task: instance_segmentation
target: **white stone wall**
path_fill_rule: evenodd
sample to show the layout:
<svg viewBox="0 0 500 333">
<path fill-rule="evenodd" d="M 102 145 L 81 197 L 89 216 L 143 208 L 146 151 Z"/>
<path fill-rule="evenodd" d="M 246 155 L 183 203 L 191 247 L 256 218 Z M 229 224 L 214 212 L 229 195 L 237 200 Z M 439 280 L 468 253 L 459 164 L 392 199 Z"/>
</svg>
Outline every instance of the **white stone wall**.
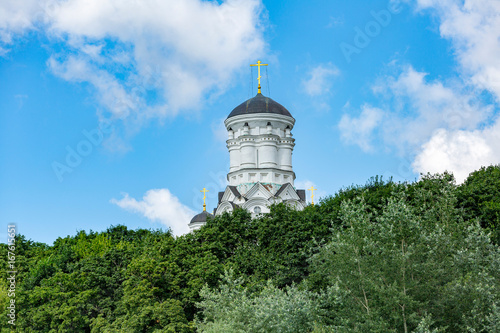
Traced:
<svg viewBox="0 0 500 333">
<path fill-rule="evenodd" d="M 291 134 L 295 121 L 292 117 L 275 114 L 258 113 L 258 114 L 240 115 L 226 119 L 225 124 L 228 131 L 227 147 L 230 155 L 230 171 L 228 175 L 228 180 L 231 185 L 237 186 L 243 183 L 259 182 L 282 184 L 289 182 L 293 185 L 295 177 L 292 167 L 292 158 L 293 148 L 295 144 Z"/>
</svg>

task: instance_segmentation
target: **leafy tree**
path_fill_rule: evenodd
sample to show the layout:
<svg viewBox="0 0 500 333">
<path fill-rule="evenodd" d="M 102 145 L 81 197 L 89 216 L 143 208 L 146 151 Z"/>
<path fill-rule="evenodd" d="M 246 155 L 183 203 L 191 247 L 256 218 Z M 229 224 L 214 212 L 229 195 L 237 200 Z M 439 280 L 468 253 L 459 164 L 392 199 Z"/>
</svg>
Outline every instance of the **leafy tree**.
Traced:
<svg viewBox="0 0 500 333">
<path fill-rule="evenodd" d="M 273 278 L 276 284 L 281 287 L 302 281 L 307 275 L 308 264 L 307 260 L 311 253 L 326 236 L 330 235 L 330 219 L 323 218 L 318 208 L 309 206 L 303 211 L 297 211 L 283 204 L 270 206 L 271 212 L 253 220 L 247 211 L 238 209 L 232 214 L 226 214 L 218 216 L 211 220 L 200 230 L 193 234 L 193 239 L 200 243 L 203 249 L 208 250 L 215 255 L 222 264 L 228 267 L 233 267 L 235 271 L 247 277 L 246 284 L 265 284 L 268 279 Z"/>
<path fill-rule="evenodd" d="M 452 174 L 426 175 L 417 182 L 403 185 L 373 177 L 363 186 L 350 186 L 302 211 L 296 211 L 283 204 L 273 205 L 269 214 L 253 219 L 247 211 L 239 209 L 212 219 L 200 230 L 180 237 L 158 230 L 130 230 L 123 226 L 112 226 L 103 233 L 79 231 L 76 235 L 57 239 L 52 246 L 34 242 L 18 235 L 16 239 L 18 331 L 28 332 L 193 332 L 197 329 L 208 332 L 262 331 L 267 332 L 373 332 L 409 331 L 420 332 L 494 332 L 499 330 L 498 290 L 499 282 L 499 248 L 491 243 L 485 230 L 498 238 L 499 166 L 484 168 L 473 173 L 464 184 L 457 186 Z M 0 304 L 7 303 L 6 270 L 0 270 Z M 6 267 L 8 246 L 0 243 L 0 264 Z M 11 328 L 4 320 L 0 325 L 1 332 L 9 332 Z M 6 315 L 6 306 L 0 309 L 2 317 Z M 231 273 L 220 279 L 224 270 Z"/>
<path fill-rule="evenodd" d="M 299 290 L 295 285 L 282 290 L 274 286 L 270 281 L 257 293 L 252 293 L 243 286 L 243 278 L 236 278 L 233 271 L 226 271 L 219 288 L 212 290 L 206 286 L 201 290 L 202 301 L 197 304 L 202 309 L 204 318 L 196 323 L 199 332 L 227 333 L 246 332 L 277 332 L 289 333 L 311 332 L 316 314 L 316 306 L 310 293 L 305 290 Z"/>
<path fill-rule="evenodd" d="M 495 166 L 483 167 L 479 170 L 472 172 L 463 184 L 459 188 L 458 194 L 459 206 L 464 209 L 464 218 L 470 220 L 478 218 L 482 227 L 487 228 L 492 234 L 492 239 L 496 245 L 500 244 L 500 165 Z"/>
<path fill-rule="evenodd" d="M 244 247 L 245 251 L 234 257 L 237 269 L 246 274 L 252 276 L 253 281 L 260 281 L 264 282 L 272 278 L 278 287 L 282 287 L 300 282 L 308 275 L 308 258 L 321 241 L 330 234 L 328 219 L 321 219 L 319 214 L 315 207 L 310 206 L 299 212 L 284 204 L 271 205 L 271 212 L 253 221 L 255 228 L 255 239 Z"/>
<path fill-rule="evenodd" d="M 380 212 L 387 202 L 388 198 L 392 196 L 392 193 L 402 186 L 402 185 L 392 181 L 392 178 L 387 181 L 384 181 L 382 176 L 376 176 L 370 178 L 365 185 L 353 185 L 339 190 L 335 195 L 324 198 L 321 200 L 319 205 L 315 206 L 319 213 L 321 219 L 329 221 L 331 227 L 340 227 L 342 223 L 340 216 L 340 211 L 342 202 L 355 199 L 361 196 L 365 197 L 366 207 L 367 210 L 373 212 Z"/>
<path fill-rule="evenodd" d="M 406 332 L 416 330 L 430 330 L 431 323 L 433 328 L 458 332 L 474 330 L 478 332 L 487 331 L 487 321 L 498 301 L 498 290 L 500 275 L 498 264 L 500 258 L 498 249 L 491 244 L 481 228 L 473 224 L 469 226 L 461 221 L 457 211 L 453 184 L 444 181 L 439 195 L 422 187 L 413 192 L 414 199 L 410 200 L 404 193 L 398 193 L 391 199 L 378 217 L 369 212 L 363 199 L 345 202 L 341 209 L 341 218 L 346 230 L 337 232 L 330 243 L 312 258 L 312 273 L 307 282 L 311 289 L 324 293 L 324 314 L 323 329 L 332 329 L 336 332 L 348 331 L 371 332 Z M 437 178 L 425 181 L 434 182 Z"/>
</svg>

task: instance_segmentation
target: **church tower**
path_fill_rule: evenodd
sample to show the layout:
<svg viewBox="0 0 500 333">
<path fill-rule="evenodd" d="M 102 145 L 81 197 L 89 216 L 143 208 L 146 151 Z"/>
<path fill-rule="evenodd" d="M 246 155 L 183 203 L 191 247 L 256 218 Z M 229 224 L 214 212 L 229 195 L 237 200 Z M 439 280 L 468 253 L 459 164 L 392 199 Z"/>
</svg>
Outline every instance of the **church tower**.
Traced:
<svg viewBox="0 0 500 333">
<path fill-rule="evenodd" d="M 301 211 L 306 205 L 305 190 L 296 190 L 294 186 L 295 176 L 292 165 L 292 155 L 295 142 L 291 132 L 295 124 L 295 120 L 285 107 L 268 97 L 262 95 L 260 84 L 260 66 L 265 65 L 258 61 L 259 77 L 258 92 L 256 96 L 247 100 L 232 110 L 224 123 L 228 134 L 227 146 L 230 157 L 230 167 L 227 176 L 228 185 L 224 192 L 219 192 L 217 208 L 213 211 L 215 215 L 220 215 L 225 212 L 230 212 L 239 206 L 251 212 L 254 217 L 262 213 L 268 213 L 270 204 L 284 202 Z M 203 223 L 201 214 L 198 214 L 190 224 L 190 229 L 198 229 Z M 203 217 L 206 221 L 207 212 Z"/>
<path fill-rule="evenodd" d="M 230 167 L 227 179 L 229 184 L 224 192 L 219 192 L 219 202 L 214 214 L 219 215 L 226 211 L 232 211 L 235 206 L 239 206 L 248 210 L 254 215 L 269 212 L 269 204 L 285 201 L 298 209 L 303 209 L 305 205 L 305 190 L 297 191 L 294 187 L 294 182 L 296 177 L 292 167 L 292 154 L 295 142 L 291 132 L 296 121 L 287 109 L 270 98 L 263 95 L 259 92 L 256 96 L 237 106 L 224 122 L 228 133 L 227 147 L 230 155 Z"/>
</svg>

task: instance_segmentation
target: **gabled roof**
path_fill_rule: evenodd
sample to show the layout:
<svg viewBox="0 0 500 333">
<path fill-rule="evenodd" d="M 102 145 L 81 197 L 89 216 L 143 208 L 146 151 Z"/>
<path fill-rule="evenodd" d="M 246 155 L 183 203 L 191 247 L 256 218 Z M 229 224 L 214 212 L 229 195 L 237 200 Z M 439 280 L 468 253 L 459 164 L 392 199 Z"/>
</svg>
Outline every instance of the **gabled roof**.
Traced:
<svg viewBox="0 0 500 333">
<path fill-rule="evenodd" d="M 241 195 L 237 189 L 237 187 L 235 186 L 228 186 L 228 187 L 235 196 L 236 197 L 240 197 Z"/>
<path fill-rule="evenodd" d="M 219 195 L 219 203 L 223 201 L 233 201 L 233 200 L 241 197 L 241 195 L 237 189 L 236 186 L 227 186 L 225 191 L 224 192 L 220 192 L 222 193 L 222 197 L 220 193 Z"/>
<path fill-rule="evenodd" d="M 290 183 L 284 183 L 280 188 L 275 195 L 275 197 L 279 197 L 285 200 L 289 200 L 292 199 L 297 200 L 301 200 L 301 199 L 297 192 L 294 188 Z"/>
<path fill-rule="evenodd" d="M 288 185 L 292 185 L 289 183 L 285 183 L 285 185 L 284 183 L 276 193 L 275 196 L 278 197 L 284 190 L 287 186 Z"/>
<path fill-rule="evenodd" d="M 273 196 L 271 192 L 259 182 L 257 182 L 249 191 L 245 194 L 245 198 L 249 200 L 256 197 L 267 199 L 271 198 Z"/>
</svg>

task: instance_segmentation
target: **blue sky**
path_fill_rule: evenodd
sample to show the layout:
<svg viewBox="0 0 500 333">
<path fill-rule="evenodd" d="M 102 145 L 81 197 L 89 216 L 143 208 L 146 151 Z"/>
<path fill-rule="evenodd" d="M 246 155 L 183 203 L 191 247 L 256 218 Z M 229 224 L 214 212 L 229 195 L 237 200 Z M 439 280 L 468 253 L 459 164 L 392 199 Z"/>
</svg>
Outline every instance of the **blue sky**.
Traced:
<svg viewBox="0 0 500 333">
<path fill-rule="evenodd" d="M 207 207 L 211 211 L 217 203 L 217 192 L 223 190 L 229 162 L 223 121 L 232 109 L 256 93 L 256 70 L 252 75 L 249 65 L 260 59 L 270 65 L 263 72 L 263 92 L 286 107 L 296 119 L 294 161 L 297 187 L 315 186 L 322 197 L 352 184 L 364 184 L 370 176 L 381 175 L 400 181 L 415 181 L 420 173 L 453 171 L 459 183 L 480 166 L 500 163 L 500 2 L 493 0 L 440 0 L 262 1 L 252 0 L 208 1 L 142 0 L 7 0 L 0 3 L 0 214 L 5 232 L 8 224 L 16 223 L 19 232 L 36 241 L 51 244 L 56 238 L 74 234 L 79 230 L 103 231 L 111 225 L 124 224 L 131 228 L 172 228 L 175 234 L 183 234 L 192 215 L 201 211 L 203 186 L 209 189 Z"/>
</svg>

